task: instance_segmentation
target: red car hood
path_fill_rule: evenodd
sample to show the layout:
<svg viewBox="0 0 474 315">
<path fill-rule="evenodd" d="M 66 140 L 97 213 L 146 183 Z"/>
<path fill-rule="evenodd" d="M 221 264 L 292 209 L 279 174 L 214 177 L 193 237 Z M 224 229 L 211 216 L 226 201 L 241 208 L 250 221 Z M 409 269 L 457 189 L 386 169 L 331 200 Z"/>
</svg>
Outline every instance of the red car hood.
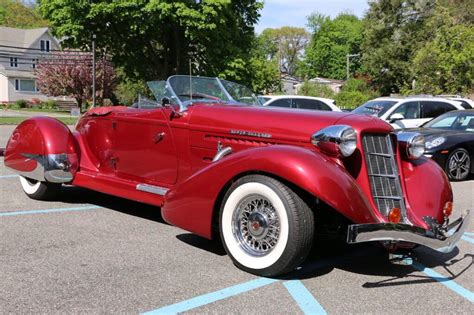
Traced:
<svg viewBox="0 0 474 315">
<path fill-rule="evenodd" d="M 344 124 L 352 126 L 358 132 L 369 130 L 372 132 L 389 132 L 393 129 L 390 125 L 375 117 L 339 112 L 288 109 L 284 108 L 253 106 L 229 105 L 202 104 L 197 104 L 189 107 L 190 121 L 190 125 L 191 129 L 202 131 L 212 131 L 225 134 L 234 133 L 249 132 L 258 134 L 263 138 L 267 135 L 271 135 L 271 140 L 277 140 L 303 142 L 309 143 L 312 134 L 321 129 L 328 126 L 338 124 Z"/>
</svg>

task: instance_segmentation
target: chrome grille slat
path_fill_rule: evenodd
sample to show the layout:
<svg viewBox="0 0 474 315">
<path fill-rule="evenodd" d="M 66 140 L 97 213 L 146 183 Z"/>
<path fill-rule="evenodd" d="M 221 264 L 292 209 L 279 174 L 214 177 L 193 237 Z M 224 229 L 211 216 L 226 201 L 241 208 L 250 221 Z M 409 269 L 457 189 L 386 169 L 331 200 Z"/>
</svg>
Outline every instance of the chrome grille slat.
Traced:
<svg viewBox="0 0 474 315">
<path fill-rule="evenodd" d="M 382 135 L 378 134 L 368 134 L 363 136 L 362 140 L 367 170 L 371 188 L 372 197 L 378 209 L 383 216 L 388 216 L 389 211 L 393 208 L 400 208 L 402 212 L 403 220 L 406 221 L 406 209 L 403 197 L 397 164 L 395 158 L 391 138 L 389 134 Z"/>
</svg>

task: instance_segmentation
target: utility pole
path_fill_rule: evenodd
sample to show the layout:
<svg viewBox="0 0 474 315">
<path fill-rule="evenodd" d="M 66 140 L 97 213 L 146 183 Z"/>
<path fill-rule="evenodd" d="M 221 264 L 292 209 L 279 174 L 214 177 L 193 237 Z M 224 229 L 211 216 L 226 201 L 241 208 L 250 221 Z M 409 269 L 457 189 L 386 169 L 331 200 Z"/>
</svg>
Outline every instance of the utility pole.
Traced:
<svg viewBox="0 0 474 315">
<path fill-rule="evenodd" d="M 92 107 L 94 108 L 96 105 L 96 61 L 95 48 L 95 44 L 96 34 L 93 34 L 92 37 Z"/>
<path fill-rule="evenodd" d="M 357 57 L 361 55 L 359 54 L 347 54 L 346 57 L 346 80 L 349 80 L 350 72 L 350 58 L 353 57 Z"/>
<path fill-rule="evenodd" d="M 95 47 L 95 43 L 96 35 L 93 31 L 92 36 L 92 107 L 94 108 L 96 105 L 96 62 Z M 89 3 L 92 9 L 92 4 L 93 0 L 89 0 Z"/>
</svg>

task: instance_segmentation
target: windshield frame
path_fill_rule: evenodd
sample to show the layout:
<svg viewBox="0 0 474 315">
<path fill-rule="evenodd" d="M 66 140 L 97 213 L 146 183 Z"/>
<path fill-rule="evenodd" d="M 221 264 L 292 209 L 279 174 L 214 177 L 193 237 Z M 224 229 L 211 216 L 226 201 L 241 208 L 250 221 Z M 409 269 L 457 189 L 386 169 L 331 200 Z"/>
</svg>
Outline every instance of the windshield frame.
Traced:
<svg viewBox="0 0 474 315">
<path fill-rule="evenodd" d="M 250 92 L 250 98 L 254 100 L 252 104 L 237 101 L 225 87 L 225 85 L 221 79 L 217 77 L 194 76 L 184 75 L 172 75 L 167 80 L 149 81 L 148 85 L 157 101 L 161 104 L 161 98 L 166 97 L 170 99 L 174 103 L 180 107 L 180 111 L 184 111 L 195 103 L 229 103 L 232 105 L 241 105 L 256 106 L 261 105 L 261 103 L 255 94 L 247 87 L 238 83 L 226 80 L 226 82 L 230 82 L 237 86 L 241 86 L 246 92 Z M 200 80 L 210 80 L 210 82 L 214 82 L 222 94 L 219 97 L 209 94 L 210 98 L 203 98 L 193 99 L 192 95 L 194 94 L 192 80 Z M 189 86 L 190 100 L 183 100 L 183 95 L 179 96 L 173 87 L 176 83 L 173 81 L 179 78 L 189 80 Z M 165 95 L 158 94 L 158 90 L 153 89 L 153 85 L 157 86 L 164 83 L 164 87 Z M 196 94 L 201 94 L 206 95 L 206 94 L 197 92 Z"/>
</svg>

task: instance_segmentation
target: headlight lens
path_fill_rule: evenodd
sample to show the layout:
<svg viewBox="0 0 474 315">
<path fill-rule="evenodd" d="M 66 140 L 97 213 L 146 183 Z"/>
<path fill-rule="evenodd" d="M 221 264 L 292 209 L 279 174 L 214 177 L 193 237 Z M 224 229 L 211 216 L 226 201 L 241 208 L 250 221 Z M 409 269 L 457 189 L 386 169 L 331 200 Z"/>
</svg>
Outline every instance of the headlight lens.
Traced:
<svg viewBox="0 0 474 315">
<path fill-rule="evenodd" d="M 423 154 L 425 149 L 425 143 L 424 136 L 420 134 L 412 138 L 412 139 L 408 144 L 408 149 L 409 157 L 412 159 L 416 159 L 420 158 Z"/>
<path fill-rule="evenodd" d="M 398 141 L 401 149 L 401 152 L 405 151 L 406 156 L 410 159 L 416 159 L 420 158 L 423 154 L 425 150 L 425 140 L 423 135 L 415 132 L 401 132 L 397 134 Z"/>
<path fill-rule="evenodd" d="M 353 154 L 356 149 L 357 139 L 356 131 L 352 127 L 345 125 L 334 125 L 322 129 L 314 134 L 311 138 L 312 143 L 317 146 L 323 151 L 329 154 L 336 155 L 340 155 L 344 157 L 347 157 Z"/>
<path fill-rule="evenodd" d="M 427 149 L 431 149 L 439 146 L 445 142 L 446 140 L 446 138 L 444 137 L 438 137 L 434 139 L 425 143 L 425 148 Z"/>
<path fill-rule="evenodd" d="M 356 133 L 354 129 L 352 128 L 347 128 L 342 132 L 341 137 L 341 141 L 339 145 L 339 149 L 341 154 L 345 157 L 347 157 L 353 154 L 356 148 Z"/>
</svg>

